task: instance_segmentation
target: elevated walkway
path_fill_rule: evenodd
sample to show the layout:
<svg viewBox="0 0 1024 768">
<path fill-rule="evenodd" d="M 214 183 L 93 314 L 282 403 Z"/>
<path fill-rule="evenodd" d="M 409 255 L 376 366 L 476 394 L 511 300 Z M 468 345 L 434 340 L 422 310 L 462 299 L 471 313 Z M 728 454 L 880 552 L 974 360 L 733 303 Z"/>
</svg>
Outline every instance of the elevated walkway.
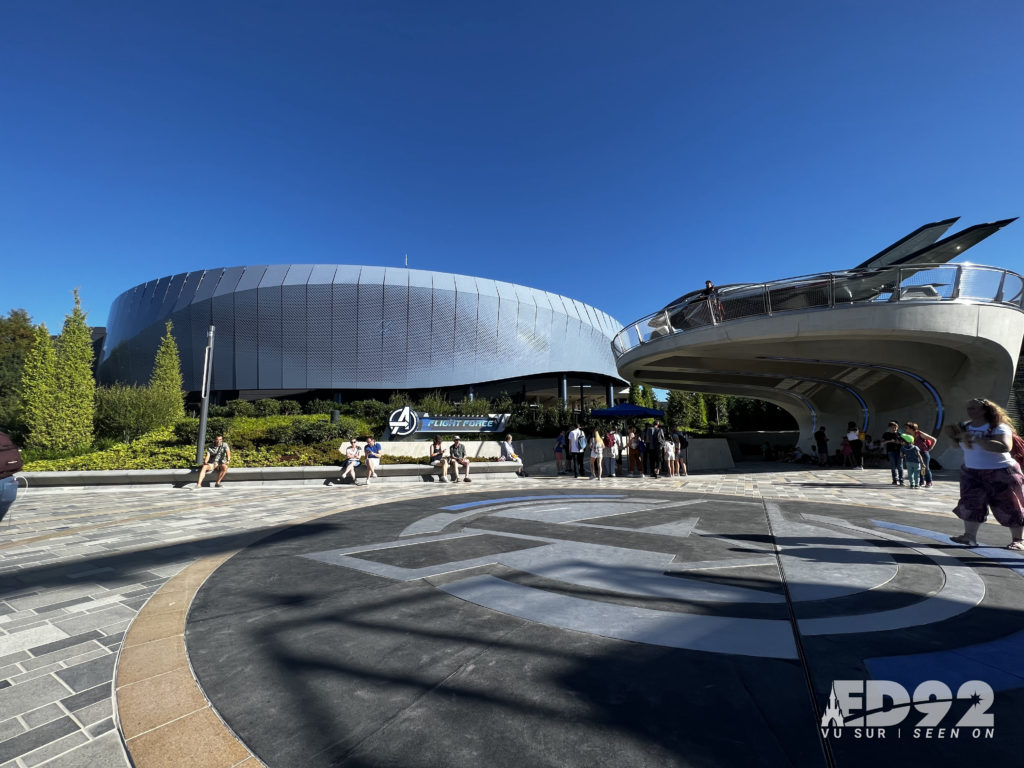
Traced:
<svg viewBox="0 0 1024 768">
<path fill-rule="evenodd" d="M 1024 278 L 1008 270 L 968 264 L 921 265 L 909 267 L 859 269 L 722 288 L 713 297 L 691 294 L 621 330 L 612 343 L 621 377 L 657 387 L 754 397 L 778 404 L 796 417 L 801 433 L 801 445 L 807 450 L 813 432 L 824 424 L 836 449 L 849 421 L 877 439 L 890 419 L 918 422 L 924 430 L 938 436 L 944 423 L 962 418 L 963 401 L 982 396 L 1006 404 L 1024 334 Z M 941 439 L 935 454 L 939 461 L 952 446 Z"/>
</svg>

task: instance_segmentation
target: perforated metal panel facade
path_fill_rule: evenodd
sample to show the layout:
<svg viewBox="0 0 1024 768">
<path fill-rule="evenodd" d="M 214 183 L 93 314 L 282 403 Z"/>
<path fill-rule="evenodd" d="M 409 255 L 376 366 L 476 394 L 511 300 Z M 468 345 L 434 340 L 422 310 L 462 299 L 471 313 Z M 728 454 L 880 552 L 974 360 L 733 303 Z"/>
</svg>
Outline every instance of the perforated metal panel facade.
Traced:
<svg viewBox="0 0 1024 768">
<path fill-rule="evenodd" d="M 216 325 L 214 390 L 336 389 L 415 389 L 456 387 L 522 377 L 569 372 L 618 378 L 609 341 L 621 324 L 599 310 L 561 296 L 518 285 L 460 275 L 406 269 L 344 265 L 263 265 L 206 270 L 165 277 L 134 287 L 119 296 L 111 308 L 98 372 L 101 382 L 146 382 L 166 320 L 171 320 L 180 350 L 185 388 L 199 391 L 207 327 Z"/>
</svg>

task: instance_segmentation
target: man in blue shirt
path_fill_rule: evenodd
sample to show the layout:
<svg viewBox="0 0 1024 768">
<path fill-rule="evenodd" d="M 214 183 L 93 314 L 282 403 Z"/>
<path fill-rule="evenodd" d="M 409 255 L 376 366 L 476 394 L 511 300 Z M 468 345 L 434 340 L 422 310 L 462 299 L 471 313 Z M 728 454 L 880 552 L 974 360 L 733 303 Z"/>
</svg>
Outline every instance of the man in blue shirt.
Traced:
<svg viewBox="0 0 1024 768">
<path fill-rule="evenodd" d="M 367 443 L 364 449 L 365 456 L 367 460 L 367 468 L 366 485 L 370 485 L 370 479 L 377 476 L 375 470 L 380 463 L 381 447 L 372 436 L 367 438 Z"/>
</svg>

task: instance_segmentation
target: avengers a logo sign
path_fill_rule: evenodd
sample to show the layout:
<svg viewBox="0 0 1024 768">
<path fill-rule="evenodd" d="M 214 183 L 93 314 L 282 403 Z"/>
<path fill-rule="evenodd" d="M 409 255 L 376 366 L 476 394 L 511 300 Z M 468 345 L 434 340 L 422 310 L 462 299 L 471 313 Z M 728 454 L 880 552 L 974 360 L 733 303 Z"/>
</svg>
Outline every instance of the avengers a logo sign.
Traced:
<svg viewBox="0 0 1024 768">
<path fill-rule="evenodd" d="M 475 416 L 433 416 L 425 412 L 421 413 L 413 410 L 409 405 L 392 412 L 388 418 L 391 438 L 407 437 L 416 432 L 439 434 L 457 432 L 465 432 L 477 434 L 495 433 L 505 431 L 510 414 L 491 414 Z"/>
<path fill-rule="evenodd" d="M 417 431 L 419 424 L 419 419 L 417 413 L 410 408 L 410 405 L 392 412 L 389 417 L 389 426 L 392 437 L 403 437 L 411 435 Z"/>
</svg>

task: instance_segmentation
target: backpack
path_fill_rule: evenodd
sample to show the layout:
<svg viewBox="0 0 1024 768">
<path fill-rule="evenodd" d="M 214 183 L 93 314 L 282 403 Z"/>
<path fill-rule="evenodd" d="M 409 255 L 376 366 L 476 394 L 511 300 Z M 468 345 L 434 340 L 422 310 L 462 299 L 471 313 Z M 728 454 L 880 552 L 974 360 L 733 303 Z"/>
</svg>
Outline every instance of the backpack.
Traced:
<svg viewBox="0 0 1024 768">
<path fill-rule="evenodd" d="M 1012 446 L 1010 452 L 1012 458 L 1017 462 L 1018 466 L 1024 469 L 1024 439 L 1014 431 L 1012 434 Z"/>
<path fill-rule="evenodd" d="M 611 433 L 606 433 L 603 439 L 605 447 L 610 448 L 614 445 L 614 440 Z"/>
<path fill-rule="evenodd" d="M 0 432 L 0 478 L 6 478 L 11 476 L 20 471 L 23 466 L 23 462 L 20 451 L 10 438 L 6 433 Z"/>
<path fill-rule="evenodd" d="M 679 436 L 680 446 L 684 450 L 688 448 L 688 440 L 685 436 L 681 435 Z"/>
<path fill-rule="evenodd" d="M 581 435 L 578 440 L 578 448 L 580 452 L 584 451 L 587 447 L 588 443 L 585 436 Z"/>
</svg>

